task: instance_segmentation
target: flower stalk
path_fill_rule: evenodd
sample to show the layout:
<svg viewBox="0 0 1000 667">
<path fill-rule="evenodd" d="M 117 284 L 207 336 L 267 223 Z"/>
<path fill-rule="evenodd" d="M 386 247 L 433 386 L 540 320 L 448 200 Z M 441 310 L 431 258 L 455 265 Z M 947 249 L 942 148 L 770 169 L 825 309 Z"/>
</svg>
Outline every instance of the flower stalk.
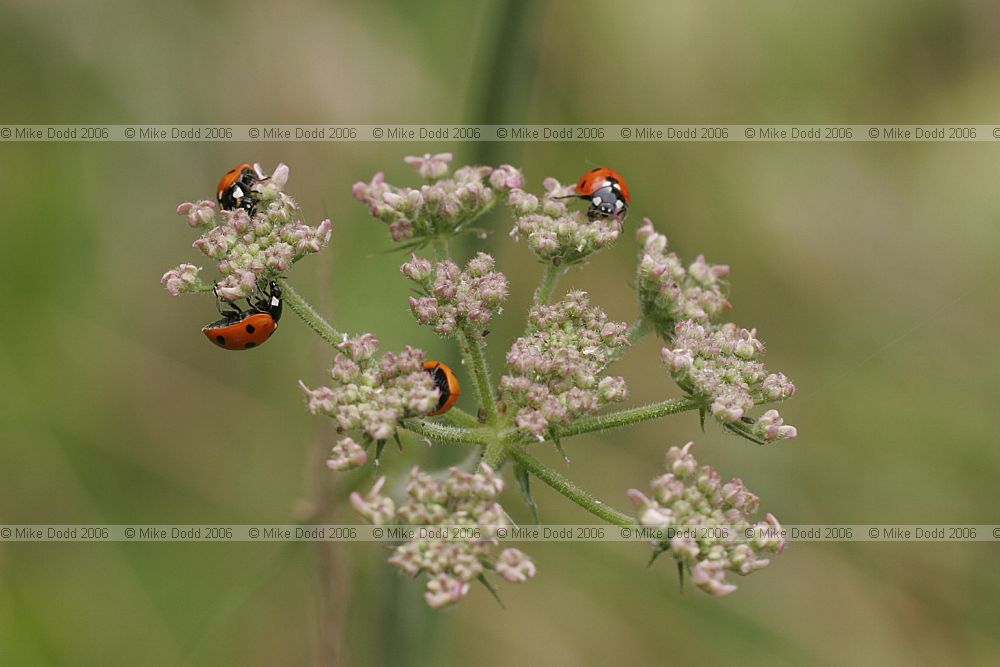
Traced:
<svg viewBox="0 0 1000 667">
<path fill-rule="evenodd" d="M 541 281 L 534 294 L 534 303 L 540 305 L 546 305 L 551 301 L 554 291 L 559 279 L 566 269 L 554 263 L 547 263 Z"/>
<path fill-rule="evenodd" d="M 522 448 L 512 448 L 508 452 L 512 459 L 537 478 L 565 497 L 596 516 L 614 525 L 629 527 L 637 525 L 635 521 L 626 514 L 609 506 L 578 486 L 570 480 L 551 468 L 545 465 Z"/>
<path fill-rule="evenodd" d="M 337 346 L 344 341 L 345 335 L 337 330 L 324 319 L 299 293 L 287 280 L 281 280 L 284 302 L 299 318 L 325 341 L 332 346 Z"/>
</svg>

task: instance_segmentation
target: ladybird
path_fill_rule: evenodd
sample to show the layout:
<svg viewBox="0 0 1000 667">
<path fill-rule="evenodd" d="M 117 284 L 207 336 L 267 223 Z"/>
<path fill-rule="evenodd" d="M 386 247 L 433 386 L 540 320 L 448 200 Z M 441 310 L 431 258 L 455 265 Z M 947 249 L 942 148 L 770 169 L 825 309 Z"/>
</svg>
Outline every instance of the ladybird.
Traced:
<svg viewBox="0 0 1000 667">
<path fill-rule="evenodd" d="M 202 331 L 213 344 L 228 350 L 244 350 L 256 347 L 267 341 L 277 328 L 282 310 L 281 287 L 272 280 L 267 291 L 261 290 L 262 299 L 246 298 L 251 309 L 244 311 L 235 304 L 231 304 L 234 309 L 219 308 L 222 318 L 203 327 Z"/>
<path fill-rule="evenodd" d="M 240 208 L 246 210 L 248 214 L 252 214 L 257 202 L 252 192 L 252 188 L 260 179 L 254 167 L 248 163 L 243 163 L 231 169 L 223 176 L 218 185 L 217 192 L 217 199 L 220 206 L 223 210 L 234 210 Z"/>
<path fill-rule="evenodd" d="M 610 167 L 597 167 L 583 175 L 577 183 L 575 191 L 577 196 L 590 202 L 588 210 L 588 217 L 593 220 L 599 217 L 616 217 L 624 221 L 630 202 L 630 195 L 628 185 L 620 173 Z"/>
<path fill-rule="evenodd" d="M 429 413 L 429 417 L 445 413 L 455 405 L 460 395 L 460 384 L 454 372 L 446 365 L 438 361 L 428 360 L 424 362 L 424 370 L 430 374 L 434 382 L 435 387 L 440 391 L 440 398 L 434 411 Z"/>
</svg>

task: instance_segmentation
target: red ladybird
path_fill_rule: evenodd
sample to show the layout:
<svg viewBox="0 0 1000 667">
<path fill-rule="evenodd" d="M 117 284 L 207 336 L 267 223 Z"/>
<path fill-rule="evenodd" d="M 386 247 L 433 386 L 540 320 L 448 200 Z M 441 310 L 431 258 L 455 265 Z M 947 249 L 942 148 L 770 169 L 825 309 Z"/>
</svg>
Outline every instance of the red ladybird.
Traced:
<svg viewBox="0 0 1000 667">
<path fill-rule="evenodd" d="M 430 374 L 436 387 L 440 392 L 440 397 L 435 410 L 428 415 L 435 416 L 445 413 L 455 405 L 460 395 L 460 384 L 454 372 L 446 365 L 438 361 L 426 360 L 424 364 L 424 370 Z"/>
<path fill-rule="evenodd" d="M 248 163 L 243 163 L 229 170 L 221 179 L 217 188 L 217 199 L 220 206 L 223 210 L 234 210 L 242 207 L 251 215 L 256 204 L 256 200 L 251 189 L 260 179 L 254 167 Z"/>
<path fill-rule="evenodd" d="M 242 350 L 254 348 L 266 342 L 277 328 L 282 313 L 281 289 L 277 282 L 271 281 L 267 292 L 261 291 L 264 298 L 255 300 L 248 297 L 249 310 L 243 311 L 233 303 L 234 310 L 225 310 L 220 307 L 221 319 L 205 326 L 202 331 L 209 340 L 218 346 L 228 350 Z"/>
<path fill-rule="evenodd" d="M 620 173 L 610 167 L 597 167 L 583 175 L 579 180 L 576 186 L 577 196 L 590 202 L 587 215 L 592 219 L 599 217 L 616 217 L 624 221 L 630 202 L 630 195 L 628 185 Z"/>
</svg>

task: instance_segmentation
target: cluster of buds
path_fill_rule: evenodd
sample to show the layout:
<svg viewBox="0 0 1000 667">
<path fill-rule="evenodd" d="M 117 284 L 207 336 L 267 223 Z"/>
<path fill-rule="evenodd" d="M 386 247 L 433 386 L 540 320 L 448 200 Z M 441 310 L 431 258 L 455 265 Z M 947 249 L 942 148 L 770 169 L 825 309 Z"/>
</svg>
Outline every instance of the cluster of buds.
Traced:
<svg viewBox="0 0 1000 667">
<path fill-rule="evenodd" d="M 630 489 L 627 494 L 635 506 L 639 525 L 664 531 L 664 539 L 656 541 L 655 556 L 667 551 L 690 573 L 693 584 L 707 593 L 717 596 L 726 595 L 736 590 L 736 586 L 726 581 L 726 572 L 745 575 L 769 565 L 767 554 L 780 553 L 784 546 L 780 525 L 773 515 L 766 513 L 764 521 L 754 522 L 753 516 L 759 511 L 759 498 L 748 490 L 738 477 L 723 483 L 718 473 L 709 466 L 700 466 L 690 452 L 693 443 L 689 442 L 683 448 L 671 447 L 666 456 L 666 474 L 652 480 L 650 497 L 636 489 Z"/>
<path fill-rule="evenodd" d="M 700 255 L 686 269 L 675 252 L 667 252 L 668 242 L 666 236 L 656 232 L 650 220 L 646 218 L 637 233 L 642 247 L 637 276 L 637 288 L 642 314 L 656 329 L 658 334 L 669 340 L 678 321 L 691 320 L 700 323 L 709 322 L 730 305 L 724 293 L 725 284 L 722 279 L 729 273 L 728 265 L 713 265 L 706 262 L 704 256 Z"/>
<path fill-rule="evenodd" d="M 628 344 L 625 323 L 611 321 L 599 307 L 590 307 L 588 294 L 575 290 L 555 305 L 535 305 L 529 314 L 527 334 L 516 340 L 507 356 L 510 373 L 501 378 L 502 397 L 509 409 L 514 410 L 516 426 L 524 433 L 543 441 L 551 426 L 567 423 L 580 416 L 595 413 L 606 404 L 622 400 L 628 395 L 624 379 L 619 377 L 602 376 L 603 370 L 615 355 Z"/>
<path fill-rule="evenodd" d="M 761 360 L 764 346 L 756 337 L 756 331 L 739 328 L 730 322 L 721 326 L 701 324 L 689 320 L 677 324 L 670 346 L 661 350 L 662 359 L 676 383 L 690 395 L 700 400 L 716 419 L 725 424 L 747 421 L 747 412 L 757 404 L 781 401 L 793 395 L 796 387 L 784 374 L 767 372 Z M 793 426 L 785 425 L 776 410 L 770 410 L 752 425 L 753 433 L 764 441 L 795 438 L 798 432 Z"/>
<path fill-rule="evenodd" d="M 371 335 L 367 333 L 352 339 L 346 339 L 337 346 L 340 350 L 334 359 L 331 371 L 333 386 L 310 389 L 300 381 L 300 385 L 307 397 L 309 410 L 314 414 L 325 414 L 335 419 L 342 430 L 362 429 L 370 441 L 384 441 L 395 434 L 400 421 L 405 418 L 427 414 L 436 407 L 440 394 L 430 375 L 423 370 L 424 355 L 422 351 L 408 346 L 400 353 L 387 352 L 379 360 L 374 357 L 379 342 Z M 335 449 L 330 466 L 339 469 L 354 467 L 364 462 L 351 443 L 341 441 Z"/>
<path fill-rule="evenodd" d="M 535 564 L 518 549 L 508 548 L 495 555 L 498 544 L 497 531 L 508 526 L 506 514 L 496 499 L 503 488 L 503 480 L 487 465 L 482 465 L 478 472 L 471 473 L 452 467 L 445 479 L 437 479 L 415 467 L 406 486 L 407 496 L 399 505 L 382 493 L 386 478 L 380 478 L 368 494 L 352 493 L 351 502 L 356 511 L 376 525 L 392 524 L 415 527 L 414 538 L 396 547 L 387 561 L 410 576 L 428 575 L 424 598 L 429 606 L 437 608 L 456 603 L 466 596 L 473 580 L 485 581 L 484 573 L 490 569 L 512 584 L 522 582 L 535 576 Z"/>
<path fill-rule="evenodd" d="M 419 323 L 433 327 L 436 332 L 442 335 L 453 335 L 458 327 L 469 326 L 480 330 L 500 311 L 507 295 L 508 283 L 505 275 L 494 270 L 495 260 L 489 255 L 481 252 L 468 262 L 463 271 L 456 264 L 447 260 L 432 265 L 430 261 L 413 255 L 411 261 L 402 265 L 401 272 L 419 285 L 420 296 L 410 298 L 410 308 Z"/>
<path fill-rule="evenodd" d="M 615 243 L 622 233 L 622 221 L 616 217 L 600 217 L 590 220 L 582 209 L 570 211 L 562 199 L 574 196 L 573 186 L 563 186 L 555 178 L 547 178 L 544 182 L 546 193 L 540 200 L 535 196 L 520 190 L 513 190 L 508 197 L 508 203 L 518 217 L 510 235 L 517 240 L 524 238 L 533 254 L 544 262 L 556 264 L 570 264 L 582 261 L 590 255 Z"/>
<path fill-rule="evenodd" d="M 280 163 L 271 176 L 266 178 L 259 165 L 254 165 L 259 179 L 252 189 L 257 203 L 252 216 L 242 209 L 220 211 L 214 201 L 184 202 L 177 209 L 178 214 L 185 216 L 192 227 L 203 230 L 203 235 L 192 244 L 215 262 L 222 278 L 217 285 L 219 295 L 230 302 L 252 295 L 263 277 L 272 277 L 286 270 L 294 263 L 305 256 L 319 251 L 330 239 L 332 224 L 326 219 L 314 228 L 300 222 L 298 205 L 281 190 L 287 182 L 289 169 Z M 191 264 L 182 264 L 162 275 L 161 282 L 172 295 L 210 290 L 211 286 L 202 282 L 199 275 L 201 269 Z"/>
<path fill-rule="evenodd" d="M 387 224 L 394 241 L 411 240 L 418 243 L 452 235 L 467 229 L 469 224 L 487 212 L 511 190 L 522 186 L 522 176 L 518 170 L 508 165 L 495 168 L 484 166 L 468 166 L 459 168 L 449 175 L 450 152 L 435 155 L 411 156 L 405 159 L 428 183 L 417 189 L 407 187 L 399 188 L 385 182 L 383 172 L 377 173 L 369 183 L 359 182 L 354 184 L 352 191 L 354 197 L 368 206 L 372 215 Z"/>
<path fill-rule="evenodd" d="M 330 457 L 326 461 L 327 465 L 331 470 L 338 471 L 346 471 L 355 469 L 364 465 L 368 459 L 367 451 L 351 437 L 342 437 L 335 445 L 332 449 Z"/>
</svg>

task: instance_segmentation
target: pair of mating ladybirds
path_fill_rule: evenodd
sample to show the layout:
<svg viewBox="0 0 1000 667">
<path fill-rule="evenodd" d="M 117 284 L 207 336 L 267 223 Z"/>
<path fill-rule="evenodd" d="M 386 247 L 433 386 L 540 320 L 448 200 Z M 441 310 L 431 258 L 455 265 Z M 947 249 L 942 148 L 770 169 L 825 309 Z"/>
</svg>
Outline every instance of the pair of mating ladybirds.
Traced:
<svg viewBox="0 0 1000 667">
<path fill-rule="evenodd" d="M 281 287 L 276 281 L 270 281 L 266 289 L 257 286 L 257 294 L 247 297 L 248 310 L 243 310 L 234 302 L 224 305 L 216 290 L 217 307 L 222 318 L 203 327 L 202 331 L 211 342 L 227 350 L 243 350 L 255 348 L 267 341 L 277 328 L 282 312 Z M 221 209 L 228 210 L 242 209 L 252 216 L 257 203 L 252 188 L 261 178 L 250 164 L 244 163 L 228 171 L 221 179 L 217 189 L 217 199 Z M 441 362 L 430 360 L 424 362 L 423 368 L 431 377 L 440 394 L 439 401 L 429 416 L 442 415 L 454 406 L 460 396 L 460 383 L 451 368 Z"/>
<path fill-rule="evenodd" d="M 257 285 L 257 294 L 247 297 L 248 310 L 243 310 L 235 301 L 224 305 L 216 290 L 217 307 L 222 318 L 203 327 L 202 331 L 209 340 L 220 347 L 230 350 L 240 350 L 251 349 L 264 343 L 276 330 L 282 311 L 281 288 L 277 282 L 270 280 L 266 289 Z M 242 209 L 252 216 L 257 203 L 253 188 L 262 179 L 252 165 L 243 163 L 226 172 L 217 186 L 217 200 L 221 210 L 233 210 Z"/>
</svg>

